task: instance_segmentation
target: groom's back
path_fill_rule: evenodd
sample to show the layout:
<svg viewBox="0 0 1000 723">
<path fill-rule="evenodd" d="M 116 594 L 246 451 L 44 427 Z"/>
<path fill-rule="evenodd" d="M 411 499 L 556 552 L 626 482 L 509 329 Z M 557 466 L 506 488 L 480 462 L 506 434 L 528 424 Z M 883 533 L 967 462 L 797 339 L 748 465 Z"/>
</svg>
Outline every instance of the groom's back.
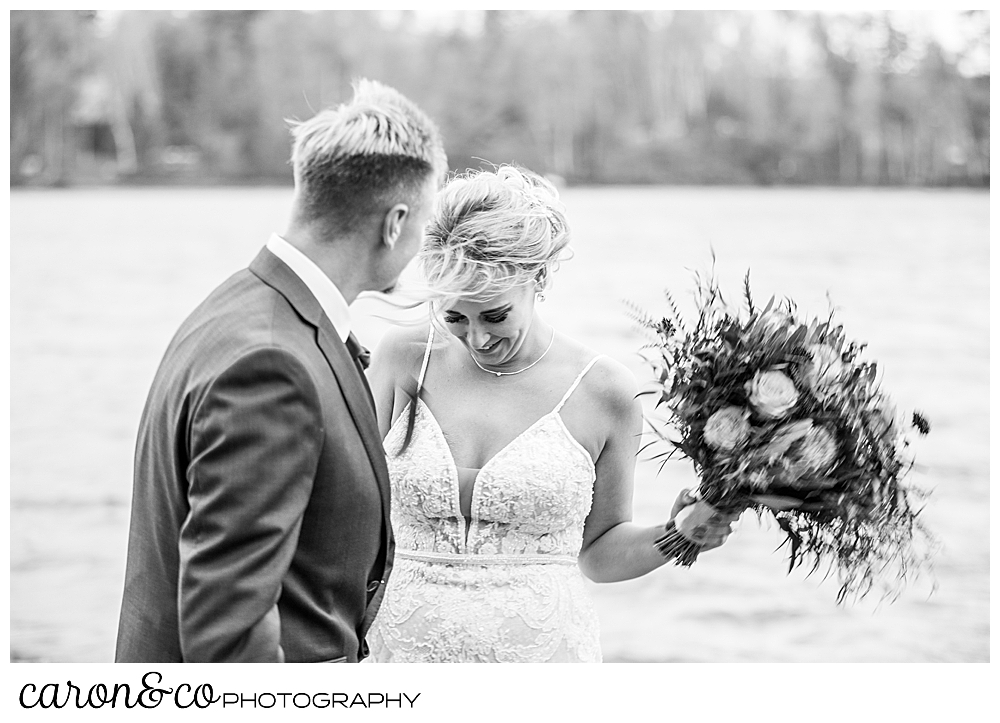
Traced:
<svg viewBox="0 0 1000 723">
<path fill-rule="evenodd" d="M 191 461 L 189 439 L 193 417 L 213 379 L 242 355 L 268 342 L 265 317 L 273 291 L 245 269 L 226 280 L 187 317 L 170 342 L 154 378 L 139 425 L 134 464 L 134 479 L 125 589 L 116 655 L 118 661 L 177 662 L 183 661 L 177 610 L 180 531 L 189 511 L 187 471 Z"/>
<path fill-rule="evenodd" d="M 194 426 L 202 424 L 201 406 L 220 375 L 251 354 L 277 354 L 290 357 L 321 401 L 323 428 L 336 428 L 340 436 L 337 445 L 325 444 L 314 472 L 324 482 L 313 485 L 299 535 L 299 544 L 280 589 L 281 645 L 288 661 L 329 659 L 345 649 L 353 658 L 358 655 L 358 626 L 370 601 L 366 594 L 369 572 L 379 558 L 380 496 L 360 437 L 351 423 L 337 382 L 316 342 L 316 329 L 306 324 L 286 298 L 247 269 L 232 275 L 190 314 L 171 340 L 153 381 L 140 423 L 136 448 L 127 569 L 116 656 L 119 662 L 180 662 L 189 657 L 182 648 L 179 613 L 179 572 L 185 547 L 181 532 L 190 511 L 189 488 L 192 483 Z M 350 548 L 358 563 L 348 569 L 335 563 Z M 365 525 L 376 531 L 369 535 L 358 535 L 354 525 Z M 227 627 L 232 621 L 222 619 L 209 623 Z M 261 439 L 272 430 L 260 428 Z M 240 580 L 241 584 L 253 585 L 253 580 Z"/>
</svg>

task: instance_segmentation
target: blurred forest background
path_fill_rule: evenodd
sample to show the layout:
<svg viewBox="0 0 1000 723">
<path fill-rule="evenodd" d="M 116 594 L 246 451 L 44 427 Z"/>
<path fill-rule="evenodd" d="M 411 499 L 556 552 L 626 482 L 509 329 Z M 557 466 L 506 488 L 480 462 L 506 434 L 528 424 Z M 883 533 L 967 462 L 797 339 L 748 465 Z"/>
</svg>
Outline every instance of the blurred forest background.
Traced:
<svg viewBox="0 0 1000 723">
<path fill-rule="evenodd" d="M 11 11 L 11 185 L 62 185 L 98 183 L 284 183 L 290 181 L 288 118 L 303 119 L 350 96 L 350 81 L 360 75 L 381 80 L 412 98 L 441 125 L 453 169 L 480 165 L 478 159 L 517 163 L 572 183 L 659 183 L 989 186 L 989 12 L 952 12 L 948 43 L 915 13 L 842 14 L 782 11 L 468 11 L 431 21 L 413 11 L 15 11 Z"/>
</svg>

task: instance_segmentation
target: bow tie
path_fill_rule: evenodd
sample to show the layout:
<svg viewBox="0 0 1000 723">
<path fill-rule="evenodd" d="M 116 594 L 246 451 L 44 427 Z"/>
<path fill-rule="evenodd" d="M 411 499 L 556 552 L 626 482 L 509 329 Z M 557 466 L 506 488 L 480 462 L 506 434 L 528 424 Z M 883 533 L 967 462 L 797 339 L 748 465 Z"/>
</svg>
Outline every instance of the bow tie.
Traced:
<svg viewBox="0 0 1000 723">
<path fill-rule="evenodd" d="M 348 337 L 345 343 L 349 352 L 353 358 L 357 360 L 362 369 L 367 369 L 370 364 L 370 352 L 360 344 L 353 332 L 351 332 Z"/>
</svg>

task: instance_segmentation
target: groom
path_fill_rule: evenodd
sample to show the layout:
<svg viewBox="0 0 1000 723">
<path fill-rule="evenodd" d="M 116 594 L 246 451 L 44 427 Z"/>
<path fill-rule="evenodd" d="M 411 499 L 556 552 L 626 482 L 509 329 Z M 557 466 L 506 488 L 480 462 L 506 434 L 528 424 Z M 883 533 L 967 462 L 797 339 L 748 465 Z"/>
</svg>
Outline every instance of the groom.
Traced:
<svg viewBox="0 0 1000 723">
<path fill-rule="evenodd" d="M 359 81 L 352 100 L 293 128 L 294 200 L 290 225 L 284 237 L 273 235 L 249 267 L 220 285 L 183 323 L 167 349 L 148 396 L 138 433 L 125 584 L 117 639 L 116 662 L 357 662 L 368 654 L 364 637 L 381 601 L 393 558 L 387 471 L 371 397 L 362 371 L 367 357 L 350 330 L 349 304 L 364 290 L 390 290 L 419 247 L 446 161 L 438 130 L 418 108 L 396 91 L 371 81 Z"/>
</svg>

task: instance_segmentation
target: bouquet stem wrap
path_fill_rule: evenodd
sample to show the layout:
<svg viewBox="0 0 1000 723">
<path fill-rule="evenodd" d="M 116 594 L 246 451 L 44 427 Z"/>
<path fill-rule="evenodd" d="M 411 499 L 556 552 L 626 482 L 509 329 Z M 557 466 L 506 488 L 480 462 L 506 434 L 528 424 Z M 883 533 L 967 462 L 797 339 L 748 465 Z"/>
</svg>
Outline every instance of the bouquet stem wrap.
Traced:
<svg viewBox="0 0 1000 723">
<path fill-rule="evenodd" d="M 694 502 L 677 512 L 677 515 L 666 524 L 664 535 L 654 541 L 657 549 L 664 558 L 673 559 L 675 564 L 682 566 L 691 566 L 695 561 L 702 548 L 699 539 L 703 537 L 711 524 L 717 523 L 726 515 L 720 510 L 696 497 Z M 677 525 L 681 519 L 684 523 L 684 527 L 690 531 L 690 537 L 681 532 Z"/>
<path fill-rule="evenodd" d="M 671 520 L 666 526 L 664 535 L 655 541 L 656 548 L 663 557 L 674 560 L 676 565 L 690 567 L 696 560 L 701 547 L 684 536 L 677 529 L 675 521 Z"/>
</svg>

